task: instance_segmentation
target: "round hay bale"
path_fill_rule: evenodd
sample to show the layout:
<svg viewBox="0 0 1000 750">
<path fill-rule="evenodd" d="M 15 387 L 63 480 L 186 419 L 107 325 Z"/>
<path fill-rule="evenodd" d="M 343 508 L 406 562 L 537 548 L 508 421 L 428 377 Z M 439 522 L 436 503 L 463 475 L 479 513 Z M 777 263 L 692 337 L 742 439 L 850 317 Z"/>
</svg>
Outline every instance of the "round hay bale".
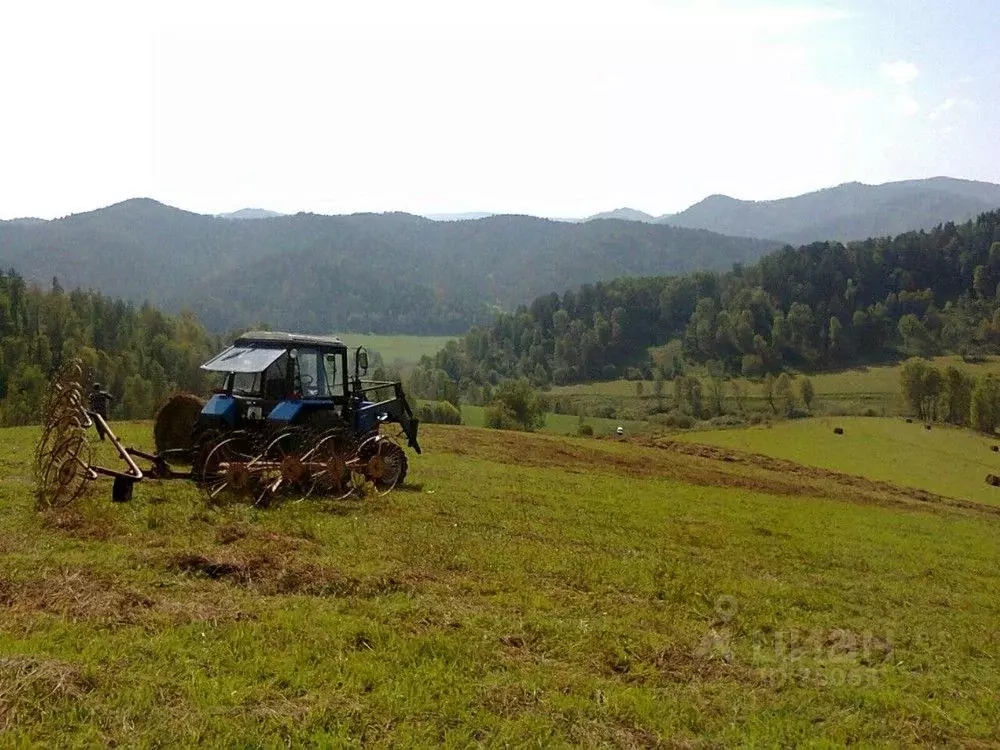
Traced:
<svg viewBox="0 0 1000 750">
<path fill-rule="evenodd" d="M 843 435 L 845 430 L 841 427 L 835 427 L 833 431 L 835 435 Z"/>
<path fill-rule="evenodd" d="M 156 415 L 154 425 L 154 437 L 157 450 L 162 451 L 174 449 L 185 449 L 191 447 L 191 434 L 199 414 L 206 403 L 204 399 L 189 393 L 177 393 L 169 398 L 160 408 Z"/>
<path fill-rule="evenodd" d="M 991 446 L 991 450 L 994 452 L 1000 452 L 1000 446 L 996 445 L 992 445 L 994 446 Z"/>
<path fill-rule="evenodd" d="M 987 474 L 986 479 L 985 478 L 986 483 L 992 486 L 1000 486 L 1000 477 L 993 474 Z"/>
<path fill-rule="evenodd" d="M 906 423 L 910 424 L 913 422 L 912 418 L 906 418 Z"/>
<path fill-rule="evenodd" d="M 933 427 L 929 424 L 924 424 L 925 430 L 931 430 L 932 428 Z"/>
</svg>

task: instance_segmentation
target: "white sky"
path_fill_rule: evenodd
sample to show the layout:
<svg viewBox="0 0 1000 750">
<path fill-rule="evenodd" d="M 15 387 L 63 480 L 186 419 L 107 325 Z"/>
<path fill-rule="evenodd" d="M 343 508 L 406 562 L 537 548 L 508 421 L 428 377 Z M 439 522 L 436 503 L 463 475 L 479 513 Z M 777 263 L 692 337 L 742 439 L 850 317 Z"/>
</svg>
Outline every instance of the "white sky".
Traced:
<svg viewBox="0 0 1000 750">
<path fill-rule="evenodd" d="M 1000 182 L 996 92 L 1000 90 L 1000 22 L 995 0 L 840 2 L 613 0 L 309 2 L 65 2 L 11 2 L 0 8 L 0 218 L 60 216 L 143 195 L 203 214 L 256 206 L 284 212 L 408 211 L 415 213 L 494 211 L 570 217 L 628 205 L 655 214 L 679 210 L 714 192 L 755 199 L 786 196 L 851 180 L 876 182 L 941 174 Z"/>
</svg>

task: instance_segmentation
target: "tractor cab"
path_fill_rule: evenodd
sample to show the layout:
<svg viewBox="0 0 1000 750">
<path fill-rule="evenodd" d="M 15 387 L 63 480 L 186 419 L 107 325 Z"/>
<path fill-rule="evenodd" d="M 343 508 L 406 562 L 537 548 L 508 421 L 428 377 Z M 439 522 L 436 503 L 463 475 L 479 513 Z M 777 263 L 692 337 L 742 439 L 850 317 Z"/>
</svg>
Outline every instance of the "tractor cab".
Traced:
<svg viewBox="0 0 1000 750">
<path fill-rule="evenodd" d="M 267 426 L 302 425 L 322 429 L 343 428 L 356 435 L 377 431 L 381 422 L 396 422 L 401 425 L 411 447 L 420 452 L 416 442 L 417 424 L 403 393 L 401 383 L 361 380 L 362 370 L 367 371 L 367 353 L 360 346 L 356 352 L 353 378 L 348 374 L 348 346 L 338 338 L 281 332 L 256 331 L 243 334 L 231 346 L 202 365 L 202 369 L 223 374 L 222 384 L 202 410 L 197 429 L 235 430 Z M 369 400 L 368 395 L 384 393 L 387 388 L 394 390 L 390 398 Z"/>
</svg>

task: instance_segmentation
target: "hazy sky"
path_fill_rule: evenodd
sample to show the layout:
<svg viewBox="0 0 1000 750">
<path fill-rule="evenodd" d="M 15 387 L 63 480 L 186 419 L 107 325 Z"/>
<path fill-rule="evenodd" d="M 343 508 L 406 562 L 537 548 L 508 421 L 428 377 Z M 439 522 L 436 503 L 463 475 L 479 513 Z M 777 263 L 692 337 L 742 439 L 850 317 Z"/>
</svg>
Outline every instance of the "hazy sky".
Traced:
<svg viewBox="0 0 1000 750">
<path fill-rule="evenodd" d="M 325 213 L 401 210 L 415 213 L 488 211 L 574 217 L 626 205 L 656 214 L 678 210 L 714 192 L 758 200 L 789 195 L 852 180 L 876 182 L 941 174 L 1000 182 L 1000 3 L 995 0 L 843 0 L 792 2 L 635 0 L 371 1 L 51 2 L 3 2 L 0 20 L 0 218 L 66 215 L 142 195 L 203 214 L 253 207 Z"/>
</svg>

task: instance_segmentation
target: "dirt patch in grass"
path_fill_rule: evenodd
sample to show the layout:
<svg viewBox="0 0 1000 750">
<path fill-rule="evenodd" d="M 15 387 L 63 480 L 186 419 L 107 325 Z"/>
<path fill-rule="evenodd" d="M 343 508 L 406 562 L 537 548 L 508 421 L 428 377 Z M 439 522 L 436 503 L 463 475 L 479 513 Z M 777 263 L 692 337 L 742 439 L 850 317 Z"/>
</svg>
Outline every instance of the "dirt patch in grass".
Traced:
<svg viewBox="0 0 1000 750">
<path fill-rule="evenodd" d="M 543 693 L 536 689 L 531 689 L 519 684 L 505 684 L 482 687 L 479 691 L 479 702 L 488 710 L 497 715 L 508 718 L 515 717 L 540 705 L 543 699 Z"/>
<path fill-rule="evenodd" d="M 221 554 L 209 556 L 198 552 L 181 552 L 168 555 L 162 563 L 172 572 L 220 581 L 247 588 L 264 595 L 296 595 L 369 598 L 411 589 L 411 584 L 392 575 L 361 577 L 347 575 L 331 567 L 315 562 L 294 559 L 287 555 L 270 552 L 256 552 L 228 549 Z"/>
<path fill-rule="evenodd" d="M 193 622 L 216 622 L 250 619 L 249 615 L 230 602 L 205 592 L 190 592 L 184 600 L 174 600 L 158 595 L 148 595 L 114 579 L 79 570 L 48 571 L 38 578 L 19 580 L 0 577 L 0 605 L 4 619 L 21 620 L 43 614 L 58 616 L 70 621 L 97 621 L 114 626 L 142 625 L 155 627 Z"/>
<path fill-rule="evenodd" d="M 252 533 L 252 529 L 248 524 L 240 523 L 227 523 L 217 528 L 216 535 L 216 540 L 218 544 L 225 545 L 230 544 L 245 538 Z"/>
<path fill-rule="evenodd" d="M 0 733 L 22 721 L 41 719 L 51 708 L 53 703 L 65 700 L 78 700 L 93 687 L 91 681 L 85 677 L 77 667 L 67 662 L 51 659 L 25 655 L 0 657 Z"/>
<path fill-rule="evenodd" d="M 216 529 L 216 542 L 220 545 L 235 545 L 242 542 L 250 546 L 265 547 L 268 551 L 282 553 L 294 551 L 306 548 L 314 548 L 318 546 L 315 540 L 308 538 L 280 532 L 257 528 L 250 524 L 239 522 L 223 524 Z"/>
<path fill-rule="evenodd" d="M 602 663 L 598 665 L 600 671 L 625 683 L 641 685 L 662 685 L 666 683 L 681 683 L 717 680 L 733 680 L 745 683 L 754 683 L 758 681 L 752 670 L 745 665 L 734 662 L 724 653 L 715 653 L 678 645 L 671 645 L 655 650 L 639 649 L 635 651 L 612 646 L 606 650 Z"/>
<path fill-rule="evenodd" d="M 42 527 L 54 530 L 76 539 L 104 541 L 115 536 L 121 531 L 109 513 L 87 508 L 87 513 L 74 507 L 55 509 L 42 514 Z"/>
</svg>

